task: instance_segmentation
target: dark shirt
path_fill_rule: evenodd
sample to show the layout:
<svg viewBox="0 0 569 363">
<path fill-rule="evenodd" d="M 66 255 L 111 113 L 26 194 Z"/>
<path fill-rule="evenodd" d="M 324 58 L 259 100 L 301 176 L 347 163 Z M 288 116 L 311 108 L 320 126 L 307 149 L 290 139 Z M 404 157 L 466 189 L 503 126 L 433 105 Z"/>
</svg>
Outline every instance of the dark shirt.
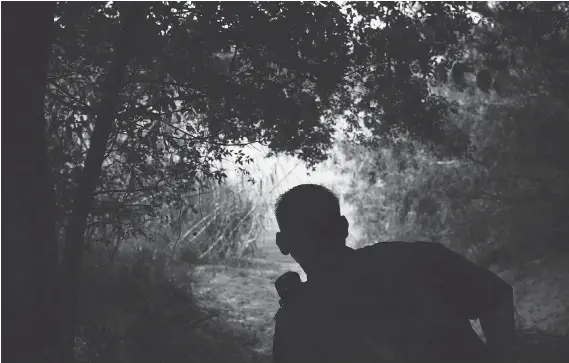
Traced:
<svg viewBox="0 0 569 363">
<path fill-rule="evenodd" d="M 274 363 L 327 362 L 406 362 L 480 362 L 485 360 L 485 345 L 471 327 L 469 320 L 483 316 L 497 305 L 501 299 L 508 297 L 509 286 L 494 274 L 478 266 L 440 244 L 423 242 L 384 242 L 356 250 L 349 249 L 308 276 L 308 281 L 303 284 L 277 313 L 273 349 Z"/>
</svg>

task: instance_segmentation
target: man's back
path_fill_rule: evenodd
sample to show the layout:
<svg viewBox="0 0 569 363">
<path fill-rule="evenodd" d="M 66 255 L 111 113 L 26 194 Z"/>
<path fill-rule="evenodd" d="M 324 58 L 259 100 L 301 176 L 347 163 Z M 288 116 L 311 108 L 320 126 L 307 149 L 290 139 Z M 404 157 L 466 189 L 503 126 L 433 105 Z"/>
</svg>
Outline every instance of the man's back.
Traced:
<svg viewBox="0 0 569 363">
<path fill-rule="evenodd" d="M 311 276 L 293 298 L 277 315 L 274 349 L 275 362 L 439 362 L 443 361 L 476 362 L 484 358 L 484 344 L 472 329 L 468 319 L 473 318 L 493 303 L 487 299 L 493 284 L 501 284 L 492 275 L 465 260 L 439 244 L 386 242 L 346 253 L 341 260 L 331 262 L 319 273 Z"/>
</svg>

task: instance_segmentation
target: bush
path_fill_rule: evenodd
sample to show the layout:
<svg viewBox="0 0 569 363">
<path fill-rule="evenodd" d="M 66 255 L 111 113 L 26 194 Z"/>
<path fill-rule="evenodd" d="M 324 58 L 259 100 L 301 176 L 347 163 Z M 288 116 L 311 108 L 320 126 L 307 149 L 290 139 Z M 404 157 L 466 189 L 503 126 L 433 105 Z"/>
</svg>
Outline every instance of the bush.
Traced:
<svg viewBox="0 0 569 363">
<path fill-rule="evenodd" d="M 118 255 L 112 263 L 101 250 L 91 253 L 85 264 L 85 280 L 81 287 L 80 340 L 79 361 L 86 362 L 136 362 L 154 362 L 161 361 L 166 357 L 180 357 L 169 361 L 181 361 L 192 352 L 184 351 L 186 343 L 179 341 L 179 337 L 187 336 L 192 332 L 184 327 L 192 321 L 199 319 L 203 313 L 196 307 L 192 299 L 189 284 L 178 286 L 166 277 L 163 256 L 153 257 L 150 250 Z"/>
<path fill-rule="evenodd" d="M 566 187 L 569 183 L 568 145 L 565 140 L 569 132 L 569 111 L 564 103 L 551 97 L 521 93 L 505 98 L 477 93 L 467 94 L 442 87 L 436 91 L 458 104 L 455 114 L 447 117 L 446 124 L 460 135 L 468 137 L 469 153 L 453 159 L 440 159 L 426 147 L 401 134 L 393 143 L 394 147 L 382 147 L 371 149 L 351 144 L 343 145 L 343 172 L 351 175 L 353 182 L 346 198 L 356 206 L 359 222 L 367 231 L 365 235 L 367 242 L 389 239 L 423 239 L 440 241 L 485 265 L 494 263 L 515 264 L 553 252 L 569 248 L 569 227 L 565 221 L 569 219 L 569 197 Z"/>
<path fill-rule="evenodd" d="M 481 19 L 461 45 L 462 60 L 455 63 L 451 71 L 453 82 L 448 82 L 446 76 L 430 79 L 429 96 L 441 97 L 453 107 L 439 121 L 447 135 L 440 146 L 448 150 L 467 150 L 464 154 L 443 158 L 431 152 L 433 145 L 421 144 L 402 133 L 384 138 L 392 141 L 367 148 L 346 144 L 343 153 L 348 162 L 342 171 L 356 179 L 347 196 L 358 206 L 361 220 L 367 230 L 368 243 L 378 239 L 436 239 L 486 265 L 495 262 L 516 264 L 546 254 L 569 249 L 569 227 L 566 222 L 569 218 L 569 167 L 568 156 L 569 115 L 567 86 L 568 65 L 565 51 L 568 47 L 566 6 L 555 4 L 528 3 L 520 6 L 504 2 L 488 7 L 482 2 L 473 8 L 481 14 Z M 408 122 L 422 119 L 420 115 L 410 120 L 401 120 Z"/>
<path fill-rule="evenodd" d="M 216 318 L 216 313 L 198 307 L 192 295 L 191 267 L 197 263 L 217 261 L 237 261 L 255 252 L 256 238 L 263 232 L 266 203 L 256 202 L 249 184 L 244 181 L 240 183 L 206 184 L 199 195 L 186 197 L 180 207 L 166 206 L 160 211 L 160 218 L 145 223 L 141 229 L 141 235 L 104 244 L 90 243 L 84 262 L 84 276 L 80 288 L 80 326 L 76 343 L 77 362 L 203 362 L 254 361 L 262 358 L 246 348 L 254 344 L 253 339 L 239 328 L 231 327 Z M 103 225 L 107 239 L 113 239 L 113 234 Z M 95 229 L 93 235 L 103 236 L 102 229 Z"/>
<path fill-rule="evenodd" d="M 92 251 L 85 260 L 85 280 L 81 287 L 81 304 L 79 331 L 76 341 L 76 362 L 118 362 L 122 363 L 171 362 L 254 362 L 262 358 L 246 348 L 253 345 L 254 338 L 218 319 L 216 311 L 208 311 L 199 307 L 194 300 L 191 287 L 192 277 L 186 265 L 170 261 L 166 265 L 167 257 L 148 250 L 120 254 L 111 262 L 107 253 L 99 248 Z"/>
<path fill-rule="evenodd" d="M 106 239 L 107 249 L 111 255 L 130 253 L 142 249 L 147 249 L 165 256 L 171 260 L 181 260 L 191 263 L 220 261 L 229 258 L 251 256 L 256 250 L 256 242 L 264 228 L 264 217 L 267 204 L 256 200 L 250 191 L 250 185 L 244 181 L 240 184 L 227 182 L 220 184 L 208 182 L 191 195 L 186 195 L 175 205 L 165 205 L 158 212 L 157 217 L 146 221 L 137 227 L 138 232 L 126 239 L 117 235 L 104 224 L 92 227 L 90 234 L 99 237 L 91 239 L 91 244 Z M 124 221 L 120 223 L 128 223 L 131 221 Z"/>
</svg>

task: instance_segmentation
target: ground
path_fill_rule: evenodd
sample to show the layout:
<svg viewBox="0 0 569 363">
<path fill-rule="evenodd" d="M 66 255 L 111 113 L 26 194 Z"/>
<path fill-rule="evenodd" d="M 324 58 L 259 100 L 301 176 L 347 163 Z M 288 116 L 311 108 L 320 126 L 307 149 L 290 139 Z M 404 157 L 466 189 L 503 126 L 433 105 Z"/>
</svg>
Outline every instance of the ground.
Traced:
<svg viewBox="0 0 569 363">
<path fill-rule="evenodd" d="M 251 338 L 249 348 L 260 362 L 269 362 L 272 346 L 272 337 L 274 330 L 274 315 L 278 308 L 278 296 L 274 287 L 274 281 L 283 273 L 289 270 L 303 272 L 288 256 L 282 256 L 271 242 L 261 246 L 262 257 L 234 266 L 197 266 L 187 273 L 192 277 L 194 293 L 200 303 L 215 310 L 218 315 L 216 319 L 223 321 Z M 503 278 L 514 286 L 520 323 L 524 329 L 537 329 L 541 331 L 566 335 L 569 324 L 569 266 L 567 256 L 558 256 L 547 260 L 539 260 L 516 269 L 499 273 Z"/>
</svg>

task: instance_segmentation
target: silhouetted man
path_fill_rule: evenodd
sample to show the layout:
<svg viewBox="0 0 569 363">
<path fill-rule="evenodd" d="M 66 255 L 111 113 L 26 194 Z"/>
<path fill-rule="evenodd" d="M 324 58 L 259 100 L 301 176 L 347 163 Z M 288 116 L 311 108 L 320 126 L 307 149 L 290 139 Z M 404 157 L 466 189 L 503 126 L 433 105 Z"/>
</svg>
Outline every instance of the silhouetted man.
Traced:
<svg viewBox="0 0 569 363">
<path fill-rule="evenodd" d="M 275 210 L 280 231 L 276 236 L 276 243 L 284 255 L 290 254 L 301 266 L 307 275 L 307 282 L 301 283 L 297 274 L 288 273 L 279 278 L 276 284 L 281 296 L 281 308 L 277 313 L 273 349 L 273 362 L 278 363 L 323 362 L 354 363 L 377 362 L 482 363 L 492 361 L 506 363 L 504 354 L 513 342 L 514 332 L 513 296 L 511 287 L 495 275 L 437 243 L 419 242 L 384 242 L 356 250 L 345 246 L 349 225 L 345 217 L 341 215 L 338 199 L 330 190 L 318 185 L 306 184 L 294 187 L 279 198 Z M 479 318 L 487 341 L 486 345 L 472 329 L 469 319 Z"/>
</svg>

